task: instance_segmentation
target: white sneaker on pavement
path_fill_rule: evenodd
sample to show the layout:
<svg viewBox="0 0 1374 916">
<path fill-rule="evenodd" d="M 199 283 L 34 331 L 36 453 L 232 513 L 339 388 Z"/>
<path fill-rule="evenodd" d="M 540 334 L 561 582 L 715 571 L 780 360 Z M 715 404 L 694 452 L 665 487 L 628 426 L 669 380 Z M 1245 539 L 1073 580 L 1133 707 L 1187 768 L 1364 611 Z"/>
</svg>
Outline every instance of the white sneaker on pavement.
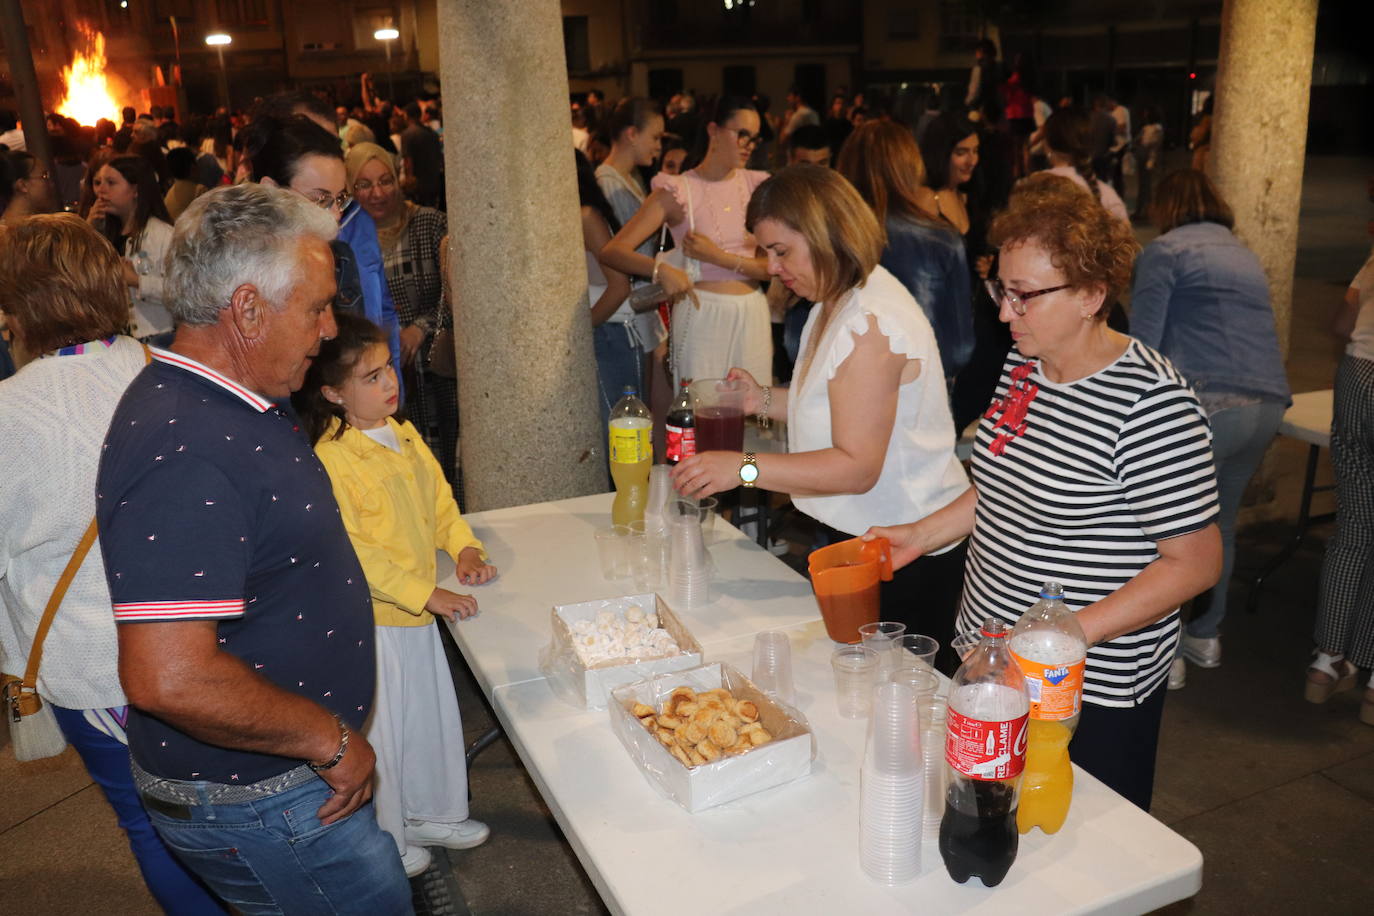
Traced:
<svg viewBox="0 0 1374 916">
<path fill-rule="evenodd" d="M 401 859 L 407 877 L 412 878 L 421 874 L 428 869 L 432 861 L 432 855 L 428 850 L 420 846 L 408 845 Z"/>
<path fill-rule="evenodd" d="M 1181 634 L 1181 654 L 1188 661 L 1202 668 L 1217 668 L 1221 663 L 1221 646 L 1219 636 L 1207 638 L 1192 637 L 1185 632 Z"/>
<path fill-rule="evenodd" d="M 1177 690 L 1183 688 L 1186 684 L 1186 665 L 1185 660 L 1181 657 L 1176 657 L 1171 664 L 1168 678 L 1167 689 L 1172 690 Z"/>
<path fill-rule="evenodd" d="M 486 841 L 491 833 L 489 827 L 481 822 L 470 818 L 458 823 L 422 822 L 407 824 L 404 830 L 406 843 L 428 846 L 441 846 L 451 849 L 466 849 L 476 847 Z"/>
</svg>

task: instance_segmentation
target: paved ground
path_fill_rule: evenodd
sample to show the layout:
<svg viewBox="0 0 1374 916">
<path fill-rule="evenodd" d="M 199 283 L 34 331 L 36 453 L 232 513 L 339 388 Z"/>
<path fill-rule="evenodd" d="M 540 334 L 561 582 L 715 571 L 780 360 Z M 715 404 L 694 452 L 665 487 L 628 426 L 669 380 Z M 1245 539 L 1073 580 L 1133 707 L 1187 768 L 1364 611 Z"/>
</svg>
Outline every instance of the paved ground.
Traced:
<svg viewBox="0 0 1374 916">
<path fill-rule="evenodd" d="M 1322 708 L 1302 701 L 1302 674 L 1310 648 L 1317 573 L 1328 528 L 1317 528 L 1301 550 L 1266 585 L 1260 613 L 1250 617 L 1242 609 L 1250 590 L 1241 584 L 1291 535 L 1305 447 L 1282 440 L 1275 447 L 1267 485 L 1279 495 L 1274 508 L 1252 514 L 1261 520 L 1243 531 L 1222 667 L 1208 671 L 1190 668 L 1188 687 L 1170 695 L 1166 708 L 1153 813 L 1202 848 L 1206 865 L 1201 894 L 1163 911 L 1172 914 L 1365 913 L 1374 899 L 1374 872 L 1361 856 L 1374 848 L 1374 730 L 1357 722 L 1358 692 L 1338 697 Z M 53 761 L 18 766 L 0 734 L 0 913 L 156 913 L 107 806 L 71 752 Z M 427 875 L 429 912 L 490 915 L 604 913 L 604 908 L 507 742 L 501 740 L 479 758 L 472 770 L 473 815 L 492 824 L 493 838 L 480 849 L 450 854 L 447 872 Z M 1296 392 L 1329 387 L 1338 350 L 1323 331 L 1332 309 L 1369 250 L 1363 180 L 1374 171 L 1374 161 L 1315 157 L 1307 163 L 1289 371 Z M 455 666 L 466 729 L 473 738 L 491 724 L 491 714 L 459 660 Z"/>
</svg>

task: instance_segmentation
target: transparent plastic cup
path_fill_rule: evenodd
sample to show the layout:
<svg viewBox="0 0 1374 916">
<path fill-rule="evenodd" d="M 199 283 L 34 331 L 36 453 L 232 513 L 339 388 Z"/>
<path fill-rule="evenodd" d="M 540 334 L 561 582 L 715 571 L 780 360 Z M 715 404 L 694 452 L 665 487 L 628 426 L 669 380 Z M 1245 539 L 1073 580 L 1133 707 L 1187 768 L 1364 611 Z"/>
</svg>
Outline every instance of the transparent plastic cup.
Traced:
<svg viewBox="0 0 1374 916">
<path fill-rule="evenodd" d="M 832 652 L 832 667 L 834 674 L 838 711 L 843 718 L 862 718 L 868 715 L 872 699 L 872 685 L 878 673 L 879 659 L 877 651 L 867 646 L 841 646 Z"/>
<path fill-rule="evenodd" d="M 894 667 L 911 665 L 933 670 L 934 659 L 939 649 L 939 642 L 930 636 L 904 633 L 894 641 Z"/>
<path fill-rule="evenodd" d="M 961 662 L 965 659 L 970 652 L 975 648 L 982 639 L 982 635 L 980 629 L 975 629 L 956 635 L 952 640 L 951 647 Z"/>
<path fill-rule="evenodd" d="M 917 693 L 909 685 L 889 681 L 879 683 L 872 689 L 872 707 L 870 712 L 865 763 L 879 773 L 895 776 L 921 775 L 922 771 L 918 702 Z"/>
<path fill-rule="evenodd" d="M 644 518 L 647 532 L 661 531 L 667 527 L 666 509 L 673 492 L 671 482 L 671 466 L 661 463 L 651 468 Z"/>
<path fill-rule="evenodd" d="M 626 549 L 631 577 L 637 590 L 646 592 L 655 590 L 662 584 L 664 576 L 663 555 L 664 535 L 660 532 L 650 533 L 644 530 L 647 522 L 637 521 L 630 524 L 630 532 L 626 539 Z"/>
<path fill-rule="evenodd" d="M 890 682 L 902 684 L 912 688 L 915 692 L 919 703 L 926 700 L 937 692 L 939 687 L 939 677 L 928 668 L 911 665 L 904 665 L 900 664 L 887 676 Z"/>
<path fill-rule="evenodd" d="M 881 669 L 883 673 L 891 671 L 896 665 L 896 640 L 905 633 L 906 628 L 905 624 L 889 621 L 880 621 L 875 623 L 864 624 L 858 628 L 862 644 L 870 647 L 879 653 Z"/>
<path fill-rule="evenodd" d="M 630 527 L 617 525 L 600 528 L 594 534 L 603 577 L 609 580 L 628 579 L 631 573 L 627 548 L 631 531 Z"/>
<path fill-rule="evenodd" d="M 759 689 L 790 705 L 795 701 L 790 642 L 788 634 L 778 631 L 764 631 L 755 636 L 752 680 Z"/>
</svg>

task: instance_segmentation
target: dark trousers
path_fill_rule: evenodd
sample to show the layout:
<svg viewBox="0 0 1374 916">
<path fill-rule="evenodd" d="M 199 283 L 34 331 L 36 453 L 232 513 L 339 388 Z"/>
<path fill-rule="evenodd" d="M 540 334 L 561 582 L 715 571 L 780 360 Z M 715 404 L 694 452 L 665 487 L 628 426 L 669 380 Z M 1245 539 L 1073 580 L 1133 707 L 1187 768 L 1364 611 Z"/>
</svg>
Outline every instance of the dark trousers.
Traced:
<svg viewBox="0 0 1374 916">
<path fill-rule="evenodd" d="M 894 571 L 893 579 L 880 585 L 880 619 L 906 624 L 907 633 L 931 636 L 941 644 L 934 663 L 937 669 L 947 675 L 953 675 L 960 663 L 951 646 L 955 631 L 955 620 L 961 600 L 968 543 L 967 539 L 958 546 L 942 554 L 923 556 L 904 567 Z"/>
<path fill-rule="evenodd" d="M 1079 724 L 1069 748 L 1071 760 L 1128 800 L 1147 812 L 1151 804 L 1159 733 L 1167 686 L 1162 681 L 1153 693 L 1135 706 L 1127 708 L 1108 707 L 1084 703 Z"/>
</svg>

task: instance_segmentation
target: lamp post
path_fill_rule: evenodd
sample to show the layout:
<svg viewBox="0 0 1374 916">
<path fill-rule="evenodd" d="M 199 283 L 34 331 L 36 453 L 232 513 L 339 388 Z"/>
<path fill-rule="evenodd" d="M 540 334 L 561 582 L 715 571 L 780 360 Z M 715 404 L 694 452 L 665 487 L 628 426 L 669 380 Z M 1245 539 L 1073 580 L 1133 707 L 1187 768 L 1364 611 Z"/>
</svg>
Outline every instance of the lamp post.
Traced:
<svg viewBox="0 0 1374 916">
<path fill-rule="evenodd" d="M 394 78 L 392 63 L 392 44 L 399 36 L 399 31 L 391 27 L 375 30 L 373 38 L 383 42 L 386 53 L 389 93 L 390 101 L 395 102 Z"/>
<path fill-rule="evenodd" d="M 229 90 L 223 52 L 224 47 L 232 43 L 232 37 L 226 33 L 212 33 L 205 36 L 205 43 L 215 48 L 218 56 L 219 68 L 219 76 L 218 80 L 220 100 L 222 105 L 227 111 L 230 106 Z"/>
</svg>

